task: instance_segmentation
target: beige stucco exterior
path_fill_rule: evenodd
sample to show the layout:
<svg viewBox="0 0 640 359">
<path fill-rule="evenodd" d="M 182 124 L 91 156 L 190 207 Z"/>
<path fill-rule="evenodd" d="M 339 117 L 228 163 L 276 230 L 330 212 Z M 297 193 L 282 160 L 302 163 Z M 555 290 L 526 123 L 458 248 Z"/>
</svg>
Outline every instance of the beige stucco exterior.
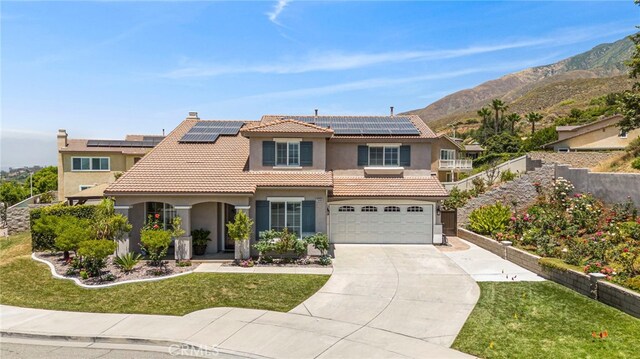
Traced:
<svg viewBox="0 0 640 359">
<path fill-rule="evenodd" d="M 263 170 L 286 169 L 286 167 L 276 166 L 263 166 L 263 160 L 262 147 L 264 141 L 277 141 L 286 139 L 295 140 L 309 141 L 313 142 L 313 161 L 312 166 L 298 167 L 290 168 L 293 170 L 300 170 L 301 168 L 305 170 L 325 170 L 326 164 L 326 149 L 327 139 L 323 137 L 321 138 L 315 137 L 302 137 L 298 135 L 291 135 L 293 136 L 270 137 L 253 137 L 249 140 L 250 145 L 249 166 L 250 170 L 259 171 Z"/>
<path fill-rule="evenodd" d="M 349 141 L 341 140 L 337 141 L 329 140 L 327 147 L 327 170 L 340 171 L 358 169 L 358 145 L 391 143 L 395 144 L 411 146 L 411 158 L 410 165 L 404 168 L 408 171 L 407 175 L 411 174 L 412 171 L 430 169 L 431 167 L 431 142 L 416 142 L 399 139 L 387 139 L 383 140 L 375 139 L 354 139 Z"/>
<path fill-rule="evenodd" d="M 627 137 L 620 137 L 620 129 L 613 124 L 602 129 L 598 129 L 575 136 L 558 142 L 553 145 L 554 150 L 568 149 L 573 151 L 596 150 L 618 150 L 623 149 L 634 139 L 640 136 L 640 128 L 627 133 Z"/>
</svg>

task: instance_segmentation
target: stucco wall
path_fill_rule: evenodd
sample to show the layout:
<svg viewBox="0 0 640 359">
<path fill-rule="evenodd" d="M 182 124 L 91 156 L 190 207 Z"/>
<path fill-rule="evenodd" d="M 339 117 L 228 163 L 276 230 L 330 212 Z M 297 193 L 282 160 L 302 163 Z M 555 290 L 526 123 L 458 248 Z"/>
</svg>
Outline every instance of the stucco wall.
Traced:
<svg viewBox="0 0 640 359">
<path fill-rule="evenodd" d="M 214 202 L 207 202 L 194 205 L 191 210 L 191 229 L 193 230 L 202 228 L 211 231 L 210 238 L 212 239 L 207 244 L 206 253 L 218 253 L 219 232 L 218 221 L 219 221 L 218 214 L 218 203 Z"/>
<path fill-rule="evenodd" d="M 340 170 L 357 169 L 362 167 L 357 165 L 358 153 L 358 145 L 365 145 L 368 143 L 382 143 L 386 142 L 393 143 L 398 143 L 411 146 L 411 165 L 404 168 L 408 170 L 423 170 L 432 168 L 431 159 L 431 143 L 402 142 L 401 138 L 390 142 L 376 139 L 363 140 L 351 142 L 345 142 L 329 141 L 327 147 L 327 170 Z"/>
<path fill-rule="evenodd" d="M 252 170 L 273 170 L 274 166 L 262 166 L 263 154 L 263 150 L 262 145 L 263 141 L 277 141 L 278 138 L 266 137 L 256 137 L 250 139 L 249 144 L 250 148 L 249 167 Z M 305 138 L 294 135 L 286 137 L 289 138 L 298 138 L 304 141 L 309 141 L 313 142 L 313 162 L 312 166 L 301 167 L 306 170 L 311 169 L 317 169 L 324 170 L 326 165 L 326 154 L 325 152 L 327 139 L 323 138 Z"/>
<path fill-rule="evenodd" d="M 592 193 L 597 198 L 606 203 L 612 204 L 625 201 L 629 197 L 633 200 L 636 206 L 640 206 L 640 174 L 622 173 L 593 173 L 586 169 L 571 168 L 566 165 L 556 165 L 555 170 L 555 176 L 564 178 L 570 181 L 575 187 L 576 192 Z"/>
<path fill-rule="evenodd" d="M 640 129 L 634 130 L 628 133 L 626 138 L 619 137 L 620 130 L 617 126 L 613 125 L 608 127 L 583 134 L 560 142 L 554 145 L 554 150 L 556 151 L 561 148 L 567 148 L 579 150 L 584 149 L 594 150 L 603 149 L 622 149 L 628 145 L 632 140 L 640 135 Z"/>
</svg>

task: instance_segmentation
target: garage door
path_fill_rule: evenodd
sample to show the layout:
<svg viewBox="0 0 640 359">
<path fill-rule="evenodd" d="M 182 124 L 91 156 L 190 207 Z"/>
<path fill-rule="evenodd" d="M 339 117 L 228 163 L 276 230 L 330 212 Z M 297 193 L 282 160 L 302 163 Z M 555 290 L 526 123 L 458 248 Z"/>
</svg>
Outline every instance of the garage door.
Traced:
<svg viewBox="0 0 640 359">
<path fill-rule="evenodd" d="M 332 243 L 377 243 L 402 244 L 433 243 L 433 204 L 408 205 L 392 204 L 350 204 L 346 205 L 330 205 L 330 234 Z"/>
</svg>

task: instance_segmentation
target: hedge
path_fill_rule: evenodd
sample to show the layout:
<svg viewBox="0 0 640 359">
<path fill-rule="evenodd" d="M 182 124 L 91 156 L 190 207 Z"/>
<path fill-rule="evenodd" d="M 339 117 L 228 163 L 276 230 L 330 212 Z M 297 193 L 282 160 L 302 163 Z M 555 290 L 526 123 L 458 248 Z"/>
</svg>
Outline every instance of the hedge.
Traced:
<svg viewBox="0 0 640 359">
<path fill-rule="evenodd" d="M 84 219 L 93 219 L 97 206 L 95 205 L 82 205 L 70 206 L 62 204 L 55 205 L 39 208 L 32 209 L 30 212 L 30 225 L 32 241 L 32 251 L 40 250 L 54 250 L 55 237 L 48 234 L 39 232 L 34 229 L 34 224 L 36 220 L 46 215 L 59 216 L 68 215 Z"/>
</svg>

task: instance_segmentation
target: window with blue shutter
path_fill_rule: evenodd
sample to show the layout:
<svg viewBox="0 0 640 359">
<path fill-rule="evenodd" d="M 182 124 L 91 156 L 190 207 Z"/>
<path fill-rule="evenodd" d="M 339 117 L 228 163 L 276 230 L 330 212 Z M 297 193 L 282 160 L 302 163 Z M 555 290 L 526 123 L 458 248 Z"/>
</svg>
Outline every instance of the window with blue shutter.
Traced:
<svg viewBox="0 0 640 359">
<path fill-rule="evenodd" d="M 411 166 L 411 146 L 409 145 L 403 145 L 401 146 L 400 147 L 400 160 L 399 162 L 400 166 L 407 167 Z"/>
<path fill-rule="evenodd" d="M 263 166 L 275 166 L 275 142 L 273 141 L 263 141 L 262 144 L 262 162 Z"/>
<path fill-rule="evenodd" d="M 312 200 L 308 201 L 302 201 L 302 232 L 311 234 L 316 232 L 316 226 L 315 228 L 316 218 L 316 201 Z"/>
<path fill-rule="evenodd" d="M 313 166 L 313 142 L 309 141 L 302 141 L 304 142 L 300 142 L 300 165 L 303 166 Z"/>
<path fill-rule="evenodd" d="M 256 216 L 255 221 L 256 235 L 256 239 L 260 238 L 259 236 L 260 232 L 266 231 L 270 229 L 269 226 L 269 217 L 270 213 L 269 209 L 269 201 L 262 201 L 258 200 L 256 203 Z"/>
<path fill-rule="evenodd" d="M 360 166 L 367 166 L 369 162 L 369 155 L 368 146 L 364 145 L 359 145 L 358 148 L 358 154 L 357 165 Z"/>
</svg>

